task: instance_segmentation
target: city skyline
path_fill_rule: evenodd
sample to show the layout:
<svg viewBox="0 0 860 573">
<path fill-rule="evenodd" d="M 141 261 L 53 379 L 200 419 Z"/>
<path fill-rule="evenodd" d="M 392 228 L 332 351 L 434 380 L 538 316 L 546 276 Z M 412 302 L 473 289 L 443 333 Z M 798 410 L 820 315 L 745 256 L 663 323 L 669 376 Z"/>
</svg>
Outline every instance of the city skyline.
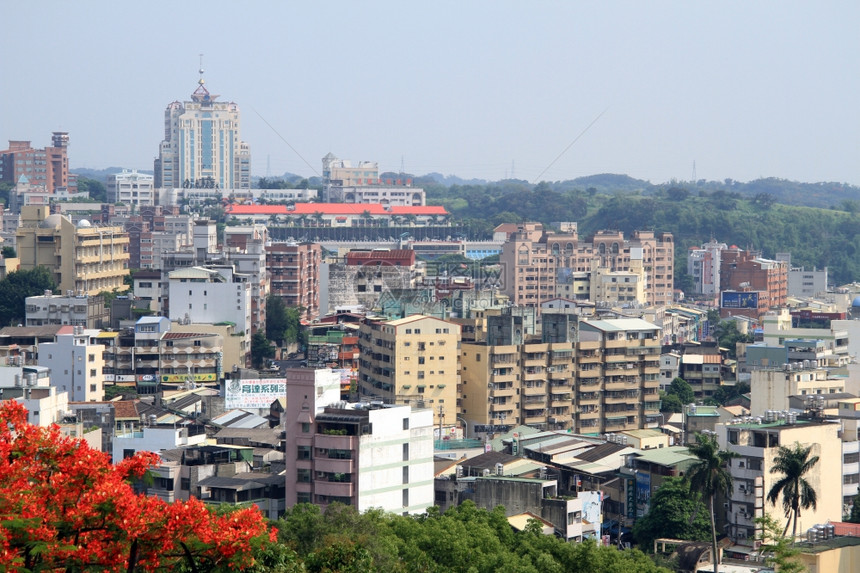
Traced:
<svg viewBox="0 0 860 573">
<path fill-rule="evenodd" d="M 749 181 L 763 176 L 810 182 L 833 181 L 860 185 L 860 112 L 860 64 L 850 56 L 860 50 L 860 38 L 853 32 L 860 17 L 860 5 L 847 2 L 807 4 L 761 2 L 746 4 L 659 2 L 570 3 L 450 2 L 416 5 L 380 1 L 357 5 L 341 2 L 290 4 L 266 1 L 240 7 L 226 2 L 124 5 L 92 0 L 82 6 L 52 1 L 8 5 L 3 14 L 16 23 L 0 40 L 6 56 L 0 66 L 7 87 L 0 119 L 0 147 L 10 140 L 30 140 L 36 149 L 49 145 L 52 131 L 68 131 L 70 169 L 120 167 L 150 171 L 164 135 L 164 108 L 173 101 L 186 101 L 197 86 L 200 53 L 208 89 L 242 109 L 242 140 L 250 144 L 254 176 L 320 175 L 322 157 L 330 152 L 343 159 L 378 161 L 380 171 L 434 172 L 466 178 L 558 181 L 602 173 L 620 173 L 655 183 L 692 179 Z"/>
</svg>

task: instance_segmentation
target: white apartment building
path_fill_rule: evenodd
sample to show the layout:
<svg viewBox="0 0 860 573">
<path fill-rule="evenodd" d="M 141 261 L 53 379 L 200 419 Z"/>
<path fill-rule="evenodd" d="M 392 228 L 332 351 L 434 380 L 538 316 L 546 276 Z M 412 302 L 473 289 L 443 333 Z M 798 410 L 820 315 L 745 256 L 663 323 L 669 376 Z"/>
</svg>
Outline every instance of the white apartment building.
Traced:
<svg viewBox="0 0 860 573">
<path fill-rule="evenodd" d="M 169 273 L 169 305 L 171 318 L 178 321 L 196 323 L 209 323 L 230 322 L 235 324 L 237 331 L 249 333 L 252 325 L 251 298 L 251 283 L 249 275 L 236 273 L 231 266 L 203 267 L 198 266 L 175 270 Z"/>
<path fill-rule="evenodd" d="M 775 505 L 766 500 L 766 496 L 775 482 L 781 478 L 783 474 L 771 472 L 779 446 L 793 447 L 796 443 L 813 448 L 809 456 L 819 456 L 819 461 L 805 477 L 818 494 L 817 507 L 803 510 L 798 520 L 797 533 L 801 534 L 814 525 L 842 519 L 843 494 L 842 481 L 842 444 L 838 434 L 841 425 L 827 422 L 801 420 L 791 417 L 758 419 L 716 425 L 717 439 L 720 447 L 739 454 L 738 458 L 731 460 L 729 469 L 733 478 L 734 490 L 726 505 L 727 533 L 737 544 L 754 546 L 757 527 L 754 520 L 766 513 L 772 516 L 782 528 L 786 525 L 781 495 Z"/>
<path fill-rule="evenodd" d="M 107 203 L 123 203 L 127 205 L 146 206 L 152 206 L 156 204 L 155 197 L 154 176 L 140 173 L 136 170 L 131 171 L 125 169 L 120 173 L 109 175 L 107 179 Z"/>
<path fill-rule="evenodd" d="M 414 410 L 409 406 L 396 406 L 366 403 L 349 404 L 336 401 L 325 407 L 325 397 L 319 394 L 315 370 L 291 370 L 287 374 L 286 507 L 303 502 L 313 503 L 324 507 L 335 501 L 351 505 L 361 512 L 375 507 L 390 512 L 408 514 L 424 513 L 434 502 L 433 435 L 433 413 L 429 410 Z"/>
<path fill-rule="evenodd" d="M 845 391 L 845 377 L 831 377 L 827 369 L 810 366 L 805 367 L 803 363 L 792 363 L 784 366 L 765 368 L 757 368 L 751 371 L 750 387 L 751 400 L 750 411 L 753 416 L 764 416 L 767 410 L 789 410 L 789 396 L 824 395 L 841 393 Z"/>
<path fill-rule="evenodd" d="M 105 308 L 104 299 L 101 295 L 91 295 L 81 294 L 77 295 L 73 292 L 67 292 L 65 296 L 61 295 L 55 295 L 50 291 L 45 291 L 44 295 L 25 297 L 25 326 L 62 325 L 82 326 L 88 328 L 103 328 L 109 321 L 109 311 Z"/>
<path fill-rule="evenodd" d="M 38 364 L 51 369 L 51 384 L 60 391 L 68 393 L 69 401 L 76 402 L 102 401 L 104 397 L 104 376 L 103 372 L 105 364 L 103 353 L 105 349 L 104 345 L 88 343 L 94 331 L 87 331 L 82 327 L 68 326 L 57 332 L 56 342 L 38 344 Z"/>
</svg>

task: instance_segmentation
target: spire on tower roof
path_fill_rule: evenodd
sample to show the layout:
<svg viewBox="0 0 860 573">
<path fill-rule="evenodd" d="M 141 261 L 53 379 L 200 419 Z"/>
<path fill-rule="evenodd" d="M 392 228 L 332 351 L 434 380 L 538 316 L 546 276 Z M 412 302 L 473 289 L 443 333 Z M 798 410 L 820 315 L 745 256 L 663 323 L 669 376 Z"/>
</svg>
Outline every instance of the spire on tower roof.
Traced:
<svg viewBox="0 0 860 573">
<path fill-rule="evenodd" d="M 213 102 L 219 96 L 211 93 L 207 90 L 205 86 L 203 62 L 203 54 L 199 54 L 200 58 L 200 66 L 198 72 L 200 76 L 198 82 L 198 88 L 192 93 L 191 97 L 193 101 L 204 104 Z"/>
</svg>

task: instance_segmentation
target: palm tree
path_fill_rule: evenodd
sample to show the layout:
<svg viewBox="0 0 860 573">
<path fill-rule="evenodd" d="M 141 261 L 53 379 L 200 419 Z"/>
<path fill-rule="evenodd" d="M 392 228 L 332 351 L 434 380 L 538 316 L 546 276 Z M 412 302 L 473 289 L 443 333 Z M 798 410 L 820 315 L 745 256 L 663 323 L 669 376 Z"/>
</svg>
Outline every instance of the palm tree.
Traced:
<svg viewBox="0 0 860 573">
<path fill-rule="evenodd" d="M 802 509 L 817 509 L 817 493 L 804 477 L 819 460 L 819 455 L 809 457 L 813 446 L 804 446 L 796 442 L 793 447 L 780 446 L 769 473 L 779 473 L 784 476 L 774 483 L 767 494 L 767 499 L 775 506 L 781 493 L 783 498 L 782 503 L 787 520 L 783 533 L 785 537 L 793 513 L 792 542 L 796 537 L 797 522 Z"/>
<path fill-rule="evenodd" d="M 729 496 L 733 490 L 733 480 L 730 472 L 727 468 L 730 459 L 738 457 L 738 454 L 720 449 L 715 435 L 696 433 L 696 445 L 689 446 L 689 452 L 699 459 L 687 469 L 687 478 L 692 493 L 698 492 L 709 498 L 712 535 L 712 557 L 714 564 L 714 573 L 718 573 L 719 555 L 717 548 L 717 542 L 715 518 L 715 497 L 719 493 Z"/>
</svg>

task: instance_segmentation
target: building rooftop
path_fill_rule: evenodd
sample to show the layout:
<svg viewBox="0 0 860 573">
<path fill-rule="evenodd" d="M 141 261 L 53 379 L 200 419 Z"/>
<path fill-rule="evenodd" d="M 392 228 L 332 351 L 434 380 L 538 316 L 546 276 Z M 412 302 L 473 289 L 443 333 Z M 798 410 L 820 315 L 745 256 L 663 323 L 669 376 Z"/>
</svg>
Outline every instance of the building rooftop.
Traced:
<svg viewBox="0 0 860 573">
<path fill-rule="evenodd" d="M 590 326 L 605 332 L 617 332 L 638 330 L 642 331 L 647 330 L 658 330 L 660 327 L 642 319 L 636 318 L 618 318 L 620 319 L 598 320 L 587 320 L 582 323 L 585 326 Z"/>
<path fill-rule="evenodd" d="M 669 446 L 671 447 L 643 450 L 633 450 L 632 454 L 636 456 L 637 461 L 642 461 L 666 467 L 670 467 L 685 461 L 697 459 L 694 455 L 689 452 L 688 448 L 681 446 Z"/>
</svg>

